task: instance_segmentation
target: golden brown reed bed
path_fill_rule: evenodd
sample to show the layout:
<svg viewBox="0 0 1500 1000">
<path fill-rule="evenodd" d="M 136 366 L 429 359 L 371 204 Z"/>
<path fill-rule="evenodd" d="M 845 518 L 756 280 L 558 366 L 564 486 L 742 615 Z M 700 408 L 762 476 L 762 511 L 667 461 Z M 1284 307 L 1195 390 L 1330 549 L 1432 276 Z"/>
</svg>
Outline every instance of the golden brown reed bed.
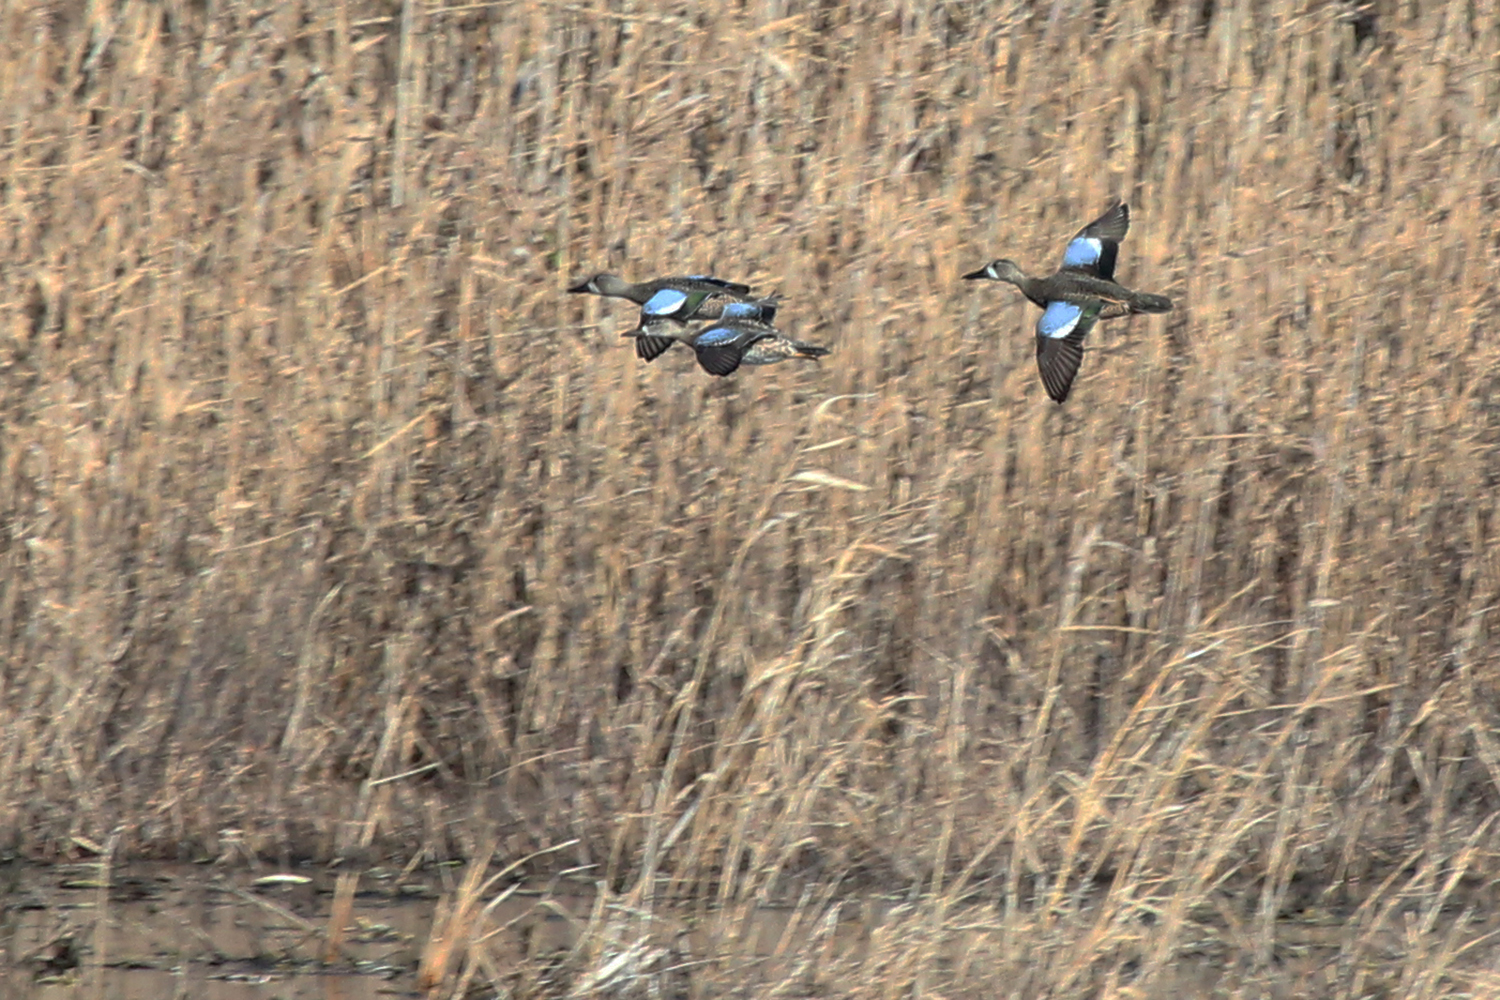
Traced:
<svg viewBox="0 0 1500 1000">
<path fill-rule="evenodd" d="M 576 838 L 548 867 L 581 866 L 638 905 L 685 897 L 722 936 L 719 963 L 674 973 L 713 991 L 742 980 L 737 917 L 811 878 L 815 916 L 852 890 L 900 891 L 910 901 L 858 955 L 796 935 L 778 990 L 868 996 L 1167 991 L 1194 950 L 1238 988 L 1413 996 L 1483 989 L 1495 946 L 1452 917 L 1497 876 L 1497 546 L 1500 19 L 1494 4 L 1334 3 L 641 3 L 41 4 L 4 12 L 0 340 L 0 637 L 4 658 L 0 830 L 11 849 L 44 858 L 117 831 L 122 854 L 217 856 L 228 828 L 266 858 L 325 857 L 354 850 L 472 856 L 493 836 L 505 860 Z M 829 363 L 707 380 L 681 351 L 643 367 L 627 348 L 628 306 L 561 294 L 567 280 L 603 268 L 635 277 L 709 269 L 784 294 L 787 332 L 835 347 Z M 957 276 L 1002 252 L 1044 269 L 1070 233 L 1119 194 L 1136 208 L 1120 276 L 1179 302 L 1172 315 L 1102 324 L 1068 405 L 1046 401 L 1031 360 L 1034 311 L 1007 287 L 968 287 Z M 663 968 L 593 941 L 577 989 L 628 991 Z M 1324 918 L 1340 965 L 1304 970 L 1286 928 Z M 985 928 L 988 944 L 953 963 L 959 924 Z"/>
</svg>

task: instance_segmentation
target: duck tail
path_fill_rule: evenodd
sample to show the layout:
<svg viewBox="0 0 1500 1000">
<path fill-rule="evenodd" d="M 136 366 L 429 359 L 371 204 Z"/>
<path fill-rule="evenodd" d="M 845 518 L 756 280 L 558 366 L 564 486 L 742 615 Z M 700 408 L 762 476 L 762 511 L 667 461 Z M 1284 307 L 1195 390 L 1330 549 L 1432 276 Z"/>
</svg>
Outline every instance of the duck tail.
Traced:
<svg viewBox="0 0 1500 1000">
<path fill-rule="evenodd" d="M 783 348 L 788 357 L 816 361 L 831 353 L 831 349 L 821 346 L 787 339 Z"/>
<path fill-rule="evenodd" d="M 1150 293 L 1137 292 L 1133 294 L 1129 304 L 1131 311 L 1139 313 L 1162 313 L 1170 311 L 1173 307 L 1172 301 L 1167 297 Z"/>
</svg>

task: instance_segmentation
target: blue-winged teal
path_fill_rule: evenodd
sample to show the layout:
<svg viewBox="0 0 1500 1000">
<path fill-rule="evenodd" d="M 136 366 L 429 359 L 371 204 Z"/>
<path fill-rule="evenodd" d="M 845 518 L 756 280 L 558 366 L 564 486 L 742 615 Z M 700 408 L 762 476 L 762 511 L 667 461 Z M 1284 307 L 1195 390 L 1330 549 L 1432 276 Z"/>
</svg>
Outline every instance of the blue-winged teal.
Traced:
<svg viewBox="0 0 1500 1000">
<path fill-rule="evenodd" d="M 721 318 L 725 305 L 742 302 L 750 303 L 756 307 L 750 314 L 769 322 L 775 317 L 775 297 L 759 299 L 751 297 L 751 286 L 704 275 L 674 276 L 636 283 L 628 282 L 613 274 L 601 273 L 568 288 L 569 293 L 588 293 L 628 299 L 642 306 L 640 329 L 657 320 L 668 320 L 683 323 L 693 320 L 709 320 Z M 672 336 L 652 336 L 635 332 L 637 356 L 648 363 L 665 352 L 677 338 Z"/>
<path fill-rule="evenodd" d="M 642 306 L 642 316 L 682 321 L 719 319 L 725 306 L 734 303 L 750 303 L 756 306 L 755 314 L 770 322 L 775 312 L 775 297 L 759 298 L 752 296 L 750 286 L 701 275 L 663 278 L 641 283 L 629 283 L 611 274 L 600 274 L 567 289 L 572 293 L 590 293 L 628 299 Z"/>
<path fill-rule="evenodd" d="M 745 349 L 741 359 L 741 364 L 755 366 L 773 364 L 790 359 L 811 360 L 815 362 L 831 353 L 829 348 L 792 339 L 780 334 L 755 341 Z"/>
<path fill-rule="evenodd" d="M 766 365 L 793 358 L 815 361 L 829 353 L 827 348 L 794 340 L 783 335 L 768 323 L 750 315 L 755 303 L 732 303 L 724 308 L 725 317 L 691 332 L 677 324 L 659 319 L 647 319 L 637 328 L 624 334 L 637 339 L 639 354 L 642 341 L 663 339 L 681 342 L 694 349 L 701 367 L 712 375 L 727 376 L 741 365 Z"/>
<path fill-rule="evenodd" d="M 1168 312 L 1173 306 L 1168 297 L 1126 289 L 1113 280 L 1119 245 L 1129 229 L 1129 208 L 1121 202 L 1079 231 L 1068 244 L 1060 270 L 1047 277 L 1028 277 L 1014 261 L 1002 258 L 962 277 L 968 280 L 987 279 L 1012 283 L 1045 312 L 1037 324 L 1037 358 L 1048 396 L 1060 403 L 1065 400 L 1082 359 L 1084 339 L 1097 321 L 1137 313 Z"/>
<path fill-rule="evenodd" d="M 669 288 L 660 290 L 642 306 L 639 328 L 661 329 L 663 324 L 674 325 L 681 331 L 690 320 L 710 320 L 733 317 L 756 319 L 768 323 L 773 322 L 779 301 L 777 295 L 740 301 L 704 300 L 703 293 L 688 293 Z M 650 362 L 663 353 L 678 339 L 670 334 L 656 335 L 640 332 L 636 335 L 636 353 L 643 361 Z"/>
<path fill-rule="evenodd" d="M 684 292 L 729 293 L 736 298 L 750 294 L 750 286 L 705 275 L 694 275 L 662 278 L 636 283 L 628 282 L 613 274 L 599 273 L 566 289 L 571 293 L 590 293 L 603 296 L 626 298 L 642 306 L 662 289 L 672 289 Z"/>
</svg>

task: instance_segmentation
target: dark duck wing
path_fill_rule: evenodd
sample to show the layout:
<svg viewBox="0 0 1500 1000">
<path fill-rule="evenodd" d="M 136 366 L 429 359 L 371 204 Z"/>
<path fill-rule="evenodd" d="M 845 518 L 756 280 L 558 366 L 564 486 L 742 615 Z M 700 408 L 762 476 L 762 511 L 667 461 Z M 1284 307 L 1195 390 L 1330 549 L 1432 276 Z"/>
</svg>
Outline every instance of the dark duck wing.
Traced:
<svg viewBox="0 0 1500 1000">
<path fill-rule="evenodd" d="M 745 350 L 748 345 L 746 331 L 732 327 L 715 325 L 704 329 L 694 336 L 692 344 L 701 367 L 710 374 L 717 376 L 726 376 L 734 372 L 741 364 Z"/>
<path fill-rule="evenodd" d="M 1062 301 L 1055 301 L 1048 304 L 1037 325 L 1037 361 L 1043 383 L 1049 396 L 1058 403 L 1065 401 L 1081 364 L 1084 351 L 1084 340 L 1098 320 L 1103 304 L 1096 302 L 1085 305 Z"/>
<path fill-rule="evenodd" d="M 1130 222 L 1128 205 L 1121 202 L 1081 229 L 1070 241 L 1065 251 L 1060 271 L 1070 271 L 1112 281 L 1119 247 L 1127 234 Z"/>
</svg>

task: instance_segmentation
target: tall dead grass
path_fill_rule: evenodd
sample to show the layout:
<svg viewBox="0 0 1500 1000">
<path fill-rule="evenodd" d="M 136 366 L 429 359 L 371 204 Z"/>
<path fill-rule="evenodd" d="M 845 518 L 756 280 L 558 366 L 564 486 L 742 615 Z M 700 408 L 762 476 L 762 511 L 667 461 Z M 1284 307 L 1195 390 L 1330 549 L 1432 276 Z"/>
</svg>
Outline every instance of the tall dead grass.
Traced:
<svg viewBox="0 0 1500 1000">
<path fill-rule="evenodd" d="M 747 914 L 808 889 L 774 989 L 857 996 L 1168 992 L 1196 953 L 1240 988 L 1414 996 L 1481 990 L 1494 947 L 1458 918 L 1497 876 L 1497 531 L 1500 15 L 1492 4 L 790 3 L 407 3 L 49 4 L 5 9 L 0 186 L 0 524 L 0 830 L 12 849 L 43 857 L 120 828 L 121 855 L 217 856 L 226 838 L 275 859 L 364 852 L 473 857 L 493 838 L 504 860 L 577 838 L 556 865 L 585 866 L 639 916 L 673 899 L 703 914 L 718 963 L 684 968 L 727 989 L 764 960 L 735 950 Z M 709 381 L 679 353 L 642 367 L 626 346 L 628 307 L 561 294 L 567 279 L 605 268 L 636 277 L 706 269 L 784 294 L 787 331 L 834 347 L 829 363 Z M 1172 315 L 1102 324 L 1068 405 L 1045 400 L 1031 360 L 1032 309 L 1006 287 L 968 287 L 957 276 L 1000 252 L 1045 269 L 1068 234 L 1118 194 L 1136 208 L 1120 276 L 1179 303 Z M 624 993 L 685 971 L 648 921 L 625 941 L 602 912 L 574 959 L 574 989 Z M 902 893 L 882 930 L 851 951 L 831 944 L 852 890 Z M 1299 972 L 1287 921 L 1334 924 L 1328 970 Z"/>
</svg>

